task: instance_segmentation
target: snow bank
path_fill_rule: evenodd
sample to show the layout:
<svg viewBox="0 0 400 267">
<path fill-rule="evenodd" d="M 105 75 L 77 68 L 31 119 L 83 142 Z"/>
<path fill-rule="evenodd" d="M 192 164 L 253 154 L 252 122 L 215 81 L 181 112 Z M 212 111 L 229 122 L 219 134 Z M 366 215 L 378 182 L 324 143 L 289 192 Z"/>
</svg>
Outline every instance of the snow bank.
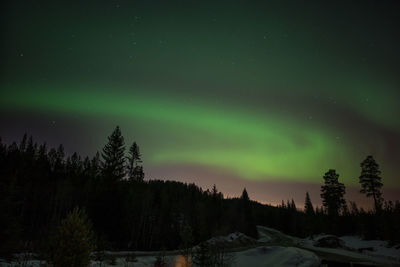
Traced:
<svg viewBox="0 0 400 267">
<path fill-rule="evenodd" d="M 264 267 L 268 266 L 275 267 L 297 266 L 302 267 L 310 267 L 319 266 L 320 262 L 319 258 L 314 253 L 297 248 L 289 247 L 283 247 L 276 246 L 272 247 L 259 247 L 246 250 L 239 252 L 234 252 L 230 253 L 233 257 L 232 267 L 246 267 L 250 266 L 255 267 Z M 136 262 L 127 264 L 122 258 L 118 258 L 115 266 L 131 266 L 140 267 L 153 266 L 156 259 L 154 256 L 141 256 L 143 257 L 138 257 Z M 185 266 L 182 256 L 176 255 L 178 256 L 166 256 L 167 266 Z M 93 262 L 92 267 L 101 265 Z M 104 263 L 100 266 L 112 266 Z M 194 263 L 193 267 L 197 267 Z"/>
<path fill-rule="evenodd" d="M 291 236 L 283 233 L 275 229 L 263 226 L 257 226 L 258 233 L 260 237 L 267 236 L 267 241 L 261 241 L 260 239 L 260 242 L 280 242 L 296 244 L 300 243 L 302 240 L 296 237 Z"/>
<path fill-rule="evenodd" d="M 400 249 L 392 248 L 387 247 L 387 242 L 378 240 L 363 240 L 359 237 L 355 236 L 345 236 L 338 238 L 344 242 L 344 248 L 326 248 L 314 246 L 316 241 L 323 238 L 330 237 L 330 235 L 321 234 L 313 238 L 309 238 L 303 239 L 299 245 L 303 247 L 319 251 L 350 257 L 361 260 L 366 260 L 371 262 L 389 264 L 400 264 Z"/>
<path fill-rule="evenodd" d="M 272 241 L 272 239 L 271 235 L 268 234 L 262 231 L 260 231 L 258 232 L 259 236 L 258 241 L 261 242 L 267 243 Z"/>
<path fill-rule="evenodd" d="M 353 249 L 361 252 L 368 255 L 385 257 L 390 258 L 396 260 L 400 262 L 400 249 L 392 247 L 388 247 L 388 242 L 379 240 L 363 240 L 357 236 L 344 236 L 339 238 L 345 242 L 346 246 Z"/>
<path fill-rule="evenodd" d="M 318 266 L 320 262 L 318 257 L 314 253 L 297 248 L 289 247 L 281 247 L 277 246 L 267 247 L 264 246 L 250 249 L 238 252 L 233 252 L 228 254 L 233 257 L 232 267 L 249 267 L 247 266 L 258 267 L 264 266 L 281 267 L 292 266 L 309 267 Z M 138 256 L 135 262 L 128 262 L 122 257 L 117 257 L 112 265 L 109 260 L 110 259 L 101 262 L 92 261 L 90 267 L 100 266 L 105 267 L 118 266 L 125 267 L 129 266 L 142 267 L 153 266 L 156 260 L 156 256 Z M 165 257 L 167 266 L 185 266 L 183 257 L 179 255 L 170 255 Z M 23 265 L 17 265 L 20 266 L 29 266 L 36 267 L 43 266 L 44 262 L 34 261 L 28 261 Z M 0 262 L 0 266 L 15 266 L 15 261 L 13 265 Z M 193 267 L 197 267 L 195 264 Z"/>
<path fill-rule="evenodd" d="M 286 247 L 272 246 L 270 247 L 259 247 L 236 253 L 236 257 L 233 266 L 238 266 L 236 267 L 245 266 L 259 267 L 264 266 L 283 266 L 298 266 L 302 267 L 315 266 L 320 266 L 320 260 L 317 255 L 311 252 L 302 249 L 291 247 Z"/>
<path fill-rule="evenodd" d="M 206 241 L 206 243 L 222 248 L 226 249 L 229 248 L 234 248 L 252 246 L 256 245 L 258 243 L 255 239 L 248 236 L 244 234 L 239 232 L 235 232 L 230 234 L 226 236 L 220 236 L 214 237 Z"/>
</svg>

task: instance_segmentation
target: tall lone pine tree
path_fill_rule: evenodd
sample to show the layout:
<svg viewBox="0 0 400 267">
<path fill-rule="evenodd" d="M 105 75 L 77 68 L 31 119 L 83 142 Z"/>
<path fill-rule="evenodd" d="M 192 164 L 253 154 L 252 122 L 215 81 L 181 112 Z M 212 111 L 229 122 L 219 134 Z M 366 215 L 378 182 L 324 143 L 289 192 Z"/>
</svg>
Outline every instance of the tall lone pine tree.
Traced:
<svg viewBox="0 0 400 267">
<path fill-rule="evenodd" d="M 129 180 L 138 181 L 143 181 L 144 177 L 143 167 L 139 164 L 142 163 L 141 156 L 139 149 L 139 146 L 138 146 L 135 141 L 130 148 L 129 150 L 128 163 L 127 170 L 128 168 L 128 176 Z"/>
<path fill-rule="evenodd" d="M 321 197 L 323 201 L 323 205 L 326 209 L 329 216 L 335 217 L 339 215 L 340 210 L 344 210 L 346 206 L 346 202 L 344 198 L 345 188 L 344 184 L 338 182 L 338 178 L 339 176 L 334 169 L 330 169 L 324 176 L 325 184 L 321 188 Z"/>
<path fill-rule="evenodd" d="M 306 192 L 305 204 L 304 211 L 306 215 L 315 215 L 314 209 L 308 192 Z"/>
<path fill-rule="evenodd" d="M 383 201 L 382 194 L 380 190 L 383 185 L 381 181 L 379 166 L 376 162 L 372 156 L 367 156 L 367 158 L 360 164 L 361 168 L 361 174 L 359 178 L 359 181 L 362 187 L 360 191 L 361 193 L 366 194 L 367 197 L 373 197 L 374 202 L 375 212 L 381 210 Z"/>
<path fill-rule="evenodd" d="M 103 149 L 102 154 L 102 160 L 101 164 L 102 174 L 105 178 L 115 181 L 121 180 L 125 174 L 125 167 L 124 165 L 125 161 L 124 154 L 125 148 L 124 143 L 124 139 L 121 133 L 119 126 L 117 126 L 113 132 L 108 138 L 108 142 Z"/>
</svg>

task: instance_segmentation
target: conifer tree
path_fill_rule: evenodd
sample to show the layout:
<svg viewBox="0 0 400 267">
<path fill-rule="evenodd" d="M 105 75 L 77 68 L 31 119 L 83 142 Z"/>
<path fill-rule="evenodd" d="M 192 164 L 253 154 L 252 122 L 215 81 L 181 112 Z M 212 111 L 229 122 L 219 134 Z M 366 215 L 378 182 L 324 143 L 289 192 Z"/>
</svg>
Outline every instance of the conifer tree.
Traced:
<svg viewBox="0 0 400 267">
<path fill-rule="evenodd" d="M 192 253 L 192 249 L 194 238 L 192 229 L 190 225 L 186 223 L 183 228 L 182 232 L 180 233 L 181 241 L 181 245 L 183 257 L 184 257 L 186 262 L 187 262 L 191 261 L 189 259 Z"/>
<path fill-rule="evenodd" d="M 217 198 L 218 192 L 218 191 L 215 184 L 214 184 L 211 192 L 214 199 Z"/>
<path fill-rule="evenodd" d="M 91 225 L 84 211 L 76 207 L 61 223 L 58 229 L 57 233 L 52 241 L 52 245 L 50 249 L 50 261 L 54 266 L 65 267 L 73 266 L 80 267 L 88 266 L 90 262 L 90 254 L 94 248 L 94 235 L 92 231 Z"/>
<path fill-rule="evenodd" d="M 346 204 L 344 197 L 345 191 L 345 185 L 341 183 L 337 180 L 339 176 L 334 169 L 330 169 L 324 176 L 325 184 L 321 188 L 321 197 L 323 201 L 323 205 L 326 209 L 329 216 L 333 216 L 334 217 L 338 215 L 343 209 Z"/>
<path fill-rule="evenodd" d="M 197 266 L 202 267 L 206 267 L 213 266 L 213 262 L 211 249 L 209 244 L 207 242 L 203 242 L 199 244 L 194 255 L 193 260 L 193 261 Z"/>
<path fill-rule="evenodd" d="M 121 133 L 119 126 L 117 126 L 113 132 L 108 138 L 108 143 L 104 147 L 102 153 L 102 160 L 101 165 L 102 173 L 105 178 L 113 181 L 117 181 L 122 179 L 125 176 L 124 165 L 125 162 L 124 157 L 125 148 L 124 143 L 124 139 Z"/>
<path fill-rule="evenodd" d="M 98 177 L 100 174 L 101 168 L 100 153 L 98 152 L 97 151 L 95 155 L 91 160 L 91 176 L 94 177 Z"/>
<path fill-rule="evenodd" d="M 143 167 L 140 164 L 142 163 L 141 156 L 139 149 L 139 146 L 138 146 L 135 141 L 130 148 L 129 150 L 128 163 L 128 168 L 127 166 L 128 172 L 128 177 L 130 180 L 139 181 L 143 181 L 144 177 Z"/>
<path fill-rule="evenodd" d="M 382 194 L 380 190 L 383 185 L 381 181 L 379 166 L 376 162 L 372 156 L 368 156 L 361 164 L 361 174 L 359 178 L 359 181 L 362 187 L 360 191 L 361 193 L 366 194 L 367 197 L 372 197 L 374 201 L 374 207 L 377 212 L 381 210 L 383 201 Z"/>
<path fill-rule="evenodd" d="M 35 156 L 37 151 L 37 144 L 33 142 L 33 138 L 31 135 L 28 140 L 28 143 L 25 151 L 23 152 L 26 152 L 27 156 L 32 159 L 34 159 Z"/>
<path fill-rule="evenodd" d="M 306 215 L 315 215 L 314 209 L 308 192 L 306 192 L 305 204 L 304 211 Z"/>
<path fill-rule="evenodd" d="M 3 163 L 4 159 L 4 158 L 6 155 L 6 150 L 7 150 L 5 145 L 3 145 L 1 137 L 0 138 L 0 163 Z M 1 168 L 1 164 L 0 166 Z"/>
<path fill-rule="evenodd" d="M 27 143 L 27 135 L 26 133 L 24 134 L 19 147 L 20 152 L 25 152 L 26 147 Z"/>
<path fill-rule="evenodd" d="M 241 212 L 240 225 L 241 231 L 242 231 L 246 234 L 253 237 L 257 237 L 257 233 L 253 211 L 249 196 L 245 187 L 242 192 L 242 194 L 240 198 Z"/>
<path fill-rule="evenodd" d="M 246 189 L 245 187 L 242 192 L 241 199 L 245 201 L 249 201 L 250 200 Z"/>
<path fill-rule="evenodd" d="M 47 145 L 48 144 L 44 143 L 43 144 L 39 146 L 38 158 L 42 160 L 45 160 L 47 157 Z"/>
<path fill-rule="evenodd" d="M 290 206 L 293 211 L 296 211 L 297 210 L 295 202 L 293 198 L 292 198 Z"/>
</svg>

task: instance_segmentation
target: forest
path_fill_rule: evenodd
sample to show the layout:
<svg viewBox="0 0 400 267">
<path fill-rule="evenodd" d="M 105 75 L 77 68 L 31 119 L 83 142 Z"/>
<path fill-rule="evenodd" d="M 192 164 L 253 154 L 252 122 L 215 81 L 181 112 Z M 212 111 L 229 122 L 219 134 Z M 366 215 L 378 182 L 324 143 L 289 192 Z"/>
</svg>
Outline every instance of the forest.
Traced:
<svg viewBox="0 0 400 267">
<path fill-rule="evenodd" d="M 96 250 L 171 250 L 192 246 L 217 235 L 223 235 L 237 231 L 253 237 L 257 236 L 256 226 L 261 225 L 271 227 L 291 235 L 303 237 L 321 233 L 329 233 L 338 235 L 356 234 L 368 239 L 383 239 L 395 243 L 400 243 L 400 202 L 384 201 L 381 192 L 382 185 L 379 166 L 370 155 L 361 163 L 360 192 L 374 200 L 374 208 L 368 211 L 358 207 L 356 203 L 344 200 L 345 185 L 339 182 L 338 175 L 333 168 L 321 176 L 321 197 L 323 201 L 323 207 L 314 208 L 309 195 L 305 192 L 305 207 L 297 207 L 294 201 L 284 200 L 280 206 L 265 205 L 252 200 L 244 187 L 240 198 L 226 198 L 213 184 L 211 190 L 205 190 L 193 184 L 145 178 L 139 145 L 132 141 L 127 150 L 120 128 L 116 127 L 106 142 L 105 146 L 92 158 L 87 157 L 83 158 L 76 153 L 66 156 L 62 144 L 57 148 L 49 148 L 45 143 L 39 144 L 25 134 L 21 141 L 5 144 L 0 141 L 0 241 L 0 256 L 9 255 L 16 252 L 29 251 L 41 253 L 47 250 L 52 237 L 65 217 L 76 208 L 83 211 L 94 233 L 93 238 Z"/>
</svg>

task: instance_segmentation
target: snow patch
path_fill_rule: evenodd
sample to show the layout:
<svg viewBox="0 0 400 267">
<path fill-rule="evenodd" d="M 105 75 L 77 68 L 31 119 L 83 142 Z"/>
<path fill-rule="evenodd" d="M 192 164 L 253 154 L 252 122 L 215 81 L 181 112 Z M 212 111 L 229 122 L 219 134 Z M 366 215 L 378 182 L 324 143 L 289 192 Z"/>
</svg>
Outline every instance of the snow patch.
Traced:
<svg viewBox="0 0 400 267">
<path fill-rule="evenodd" d="M 389 247 L 387 241 L 377 240 L 364 240 L 360 237 L 356 236 L 344 236 L 339 238 L 345 242 L 346 246 L 353 249 L 368 255 L 375 256 L 381 256 L 391 258 L 400 262 L 400 248 Z"/>
<path fill-rule="evenodd" d="M 311 252 L 302 249 L 291 247 L 287 247 L 271 246 L 269 247 L 259 247 L 236 253 L 236 259 L 233 266 L 251 266 L 255 267 L 270 266 L 296 266 L 305 267 L 320 266 L 320 260 L 317 255 Z"/>
<path fill-rule="evenodd" d="M 321 234 L 313 237 L 314 238 L 309 237 L 305 239 L 303 239 L 299 245 L 305 248 L 309 248 L 315 250 L 336 254 L 369 261 L 378 263 L 393 264 L 393 263 L 400 264 L 400 249 L 392 248 L 388 247 L 386 241 L 376 240 L 363 240 L 362 238 L 355 236 L 347 236 L 339 237 L 340 240 L 344 242 L 344 248 L 327 248 L 319 247 L 315 246 L 315 242 L 323 238 L 332 237 L 332 235 Z"/>
<path fill-rule="evenodd" d="M 258 243 L 255 239 L 244 234 L 239 232 L 235 232 L 230 234 L 226 236 L 221 236 L 213 237 L 205 242 L 209 244 L 217 247 L 226 249 L 229 248 L 245 247 L 249 246 L 253 246 L 257 244 Z"/>
</svg>

